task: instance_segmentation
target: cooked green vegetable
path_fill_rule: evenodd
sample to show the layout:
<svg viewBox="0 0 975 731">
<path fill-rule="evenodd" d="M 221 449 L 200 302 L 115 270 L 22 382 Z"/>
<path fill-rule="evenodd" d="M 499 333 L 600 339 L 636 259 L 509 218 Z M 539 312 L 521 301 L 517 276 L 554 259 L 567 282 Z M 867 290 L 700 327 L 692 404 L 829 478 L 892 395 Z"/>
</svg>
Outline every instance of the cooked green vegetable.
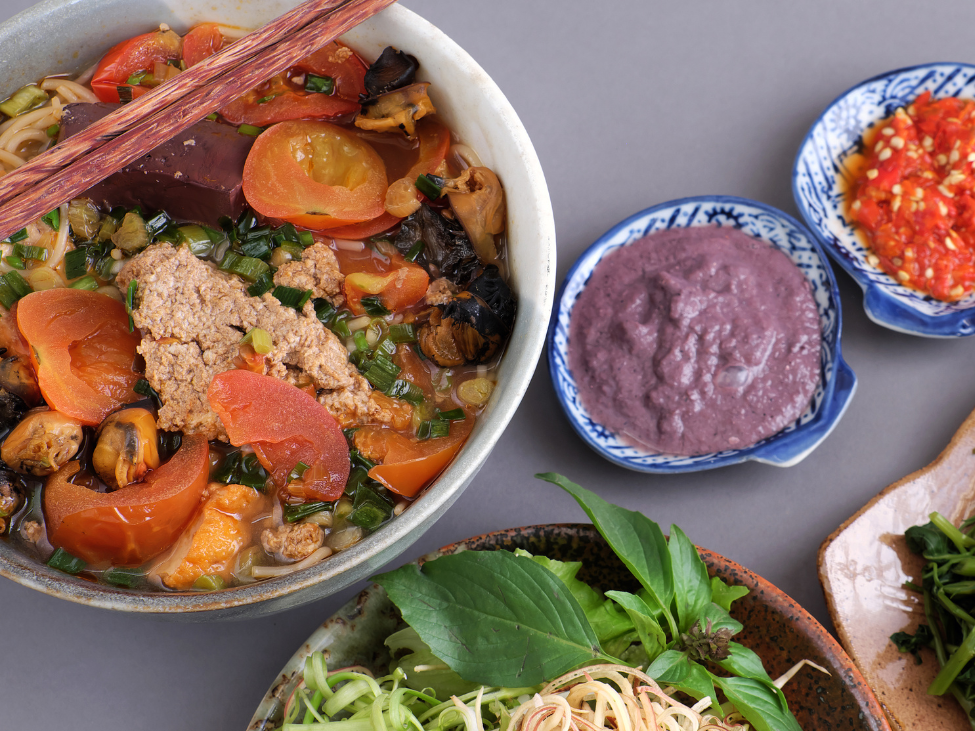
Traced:
<svg viewBox="0 0 975 731">
<path fill-rule="evenodd" d="M 10 117 L 15 117 L 45 103 L 48 99 L 48 95 L 37 86 L 32 84 L 22 87 L 0 105 L 0 112 Z"/>
</svg>

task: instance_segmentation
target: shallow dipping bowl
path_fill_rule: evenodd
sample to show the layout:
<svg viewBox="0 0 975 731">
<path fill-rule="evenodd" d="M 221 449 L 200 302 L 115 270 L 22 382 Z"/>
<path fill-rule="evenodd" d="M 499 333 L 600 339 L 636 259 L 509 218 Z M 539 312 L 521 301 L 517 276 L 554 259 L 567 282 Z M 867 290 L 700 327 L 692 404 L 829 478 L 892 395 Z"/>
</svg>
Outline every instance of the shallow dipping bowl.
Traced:
<svg viewBox="0 0 975 731">
<path fill-rule="evenodd" d="M 842 358 L 840 344 L 842 322 L 839 296 L 833 273 L 816 240 L 805 227 L 783 212 L 757 201 L 727 196 L 701 196 L 668 202 L 647 209 L 621 222 L 598 239 L 575 263 L 562 286 L 548 337 L 547 350 L 552 381 L 562 407 L 575 431 L 594 451 L 611 462 L 636 471 L 665 474 L 704 470 L 752 460 L 784 467 L 795 465 L 811 453 L 830 433 L 843 414 L 856 388 L 856 376 Z M 656 453 L 631 444 L 593 419 L 580 398 L 568 357 L 570 325 L 574 306 L 599 262 L 608 254 L 659 230 L 703 226 L 729 226 L 768 243 L 785 253 L 804 274 L 811 287 L 821 324 L 821 376 L 809 407 L 797 421 L 773 435 L 745 448 L 689 457 Z"/>
<path fill-rule="evenodd" d="M 498 385 L 464 449 L 437 481 L 402 514 L 358 544 L 312 568 L 287 576 L 213 593 L 136 592 L 88 582 L 48 568 L 0 539 L 0 574 L 51 595 L 89 605 L 122 611 L 156 613 L 181 620 L 248 617 L 271 613 L 327 596 L 371 575 L 417 540 L 458 497 L 480 468 L 515 411 L 527 387 L 543 346 L 554 293 L 555 235 L 551 205 L 539 162 L 523 125 L 498 87 L 470 56 L 434 26 L 405 8 L 394 5 L 342 37 L 368 60 L 375 59 L 387 44 L 414 54 L 421 63 L 419 79 L 432 82 L 431 95 L 441 119 L 497 173 L 506 189 L 508 206 L 507 236 L 512 285 L 519 308 L 509 345 L 498 370 Z M 291 8 L 296 2 L 269 0 L 82 0 L 70 3 L 48 0 L 0 25 L 0 99 L 47 74 L 77 72 L 89 66 L 114 44 L 166 22 L 181 34 L 197 22 L 212 21 L 248 28 L 258 27 Z"/>
</svg>

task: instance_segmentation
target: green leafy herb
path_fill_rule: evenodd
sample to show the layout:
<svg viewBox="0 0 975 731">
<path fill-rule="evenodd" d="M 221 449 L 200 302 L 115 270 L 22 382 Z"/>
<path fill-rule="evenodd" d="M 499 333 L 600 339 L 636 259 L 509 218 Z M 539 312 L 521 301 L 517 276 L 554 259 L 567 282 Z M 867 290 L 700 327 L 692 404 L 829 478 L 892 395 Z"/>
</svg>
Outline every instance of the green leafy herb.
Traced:
<svg viewBox="0 0 975 731">
<path fill-rule="evenodd" d="M 332 508 L 335 503 L 329 502 L 317 501 L 313 502 L 284 506 L 284 518 L 286 522 L 291 523 L 297 522 L 309 516 Z"/>
<path fill-rule="evenodd" d="M 82 559 L 78 558 L 61 548 L 57 548 L 48 560 L 47 565 L 63 572 L 74 575 L 79 573 L 86 567 L 86 563 Z"/>
<path fill-rule="evenodd" d="M 152 400 L 157 408 L 161 408 L 162 404 L 161 398 L 158 393 L 150 384 L 147 379 L 140 379 L 134 385 L 133 390 L 137 393 Z"/>
<path fill-rule="evenodd" d="M 442 189 L 428 174 L 421 174 L 417 179 L 415 184 L 417 189 L 431 200 L 434 200 L 440 197 Z"/>
<path fill-rule="evenodd" d="M 309 73 L 306 76 L 305 91 L 316 93 L 321 93 L 329 95 L 333 93 L 334 89 L 334 80 L 328 76 L 320 76 Z"/>
<path fill-rule="evenodd" d="M 310 299 L 312 294 L 312 289 L 302 290 L 286 286 L 275 286 L 272 294 L 282 305 L 293 308 L 300 311 Z"/>
<path fill-rule="evenodd" d="M 243 124 L 238 127 L 238 133 L 242 135 L 256 137 L 260 135 L 264 131 L 263 127 L 247 124 Z"/>
</svg>

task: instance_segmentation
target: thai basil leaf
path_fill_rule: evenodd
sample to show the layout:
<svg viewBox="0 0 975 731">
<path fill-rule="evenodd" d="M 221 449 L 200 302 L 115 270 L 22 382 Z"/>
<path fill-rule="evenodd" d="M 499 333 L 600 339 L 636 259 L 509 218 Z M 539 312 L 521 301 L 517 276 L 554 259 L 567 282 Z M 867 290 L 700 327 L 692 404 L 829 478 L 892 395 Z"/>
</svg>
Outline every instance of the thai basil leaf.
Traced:
<svg viewBox="0 0 975 731">
<path fill-rule="evenodd" d="M 940 556 L 948 553 L 955 548 L 949 541 L 946 535 L 936 526 L 931 521 L 921 526 L 912 526 L 905 531 L 906 544 L 913 553 L 928 556 Z"/>
<path fill-rule="evenodd" d="M 582 562 L 565 562 L 554 560 L 544 556 L 535 556 L 522 549 L 515 549 L 515 555 L 529 558 L 554 574 L 564 583 L 585 613 L 593 629 L 600 644 L 608 654 L 616 655 L 630 645 L 632 640 L 623 639 L 620 643 L 612 642 L 616 639 L 632 634 L 635 628 L 633 621 L 612 602 L 604 597 L 603 593 L 575 577 L 582 566 Z"/>
<path fill-rule="evenodd" d="M 405 621 L 414 628 L 433 653 L 467 681 L 488 685 L 517 687 L 539 684 L 590 661 L 617 662 L 603 653 L 582 608 L 562 581 L 533 561 L 500 550 L 487 552 L 471 551 L 440 557 L 419 567 L 413 564 L 374 577 L 400 610 Z"/>
<path fill-rule="evenodd" d="M 715 703 L 717 699 L 717 695 L 710 675 L 704 667 L 696 663 L 693 663 L 688 660 L 689 672 L 679 684 L 675 686 L 677 690 L 684 692 L 698 700 L 708 697 Z"/>
<path fill-rule="evenodd" d="M 691 663 L 686 653 L 675 650 L 666 650 L 658 656 L 648 668 L 646 674 L 661 684 L 677 684 L 683 682 L 690 672 Z"/>
<path fill-rule="evenodd" d="M 594 493 L 570 481 L 557 473 L 543 473 L 535 476 L 557 485 L 573 496 L 592 521 L 597 530 L 663 611 L 672 635 L 677 635 L 677 625 L 669 609 L 674 597 L 674 582 L 673 571 L 665 537 L 659 526 L 641 513 L 616 506 L 604 500 Z"/>
<path fill-rule="evenodd" d="M 641 642 L 649 659 L 653 660 L 665 650 L 667 643 L 667 639 L 665 633 L 651 613 L 650 609 L 644 601 L 636 595 L 625 592 L 610 591 L 605 594 L 622 607 L 635 627 Z"/>
<path fill-rule="evenodd" d="M 733 602 L 745 596 L 749 593 L 749 588 L 742 586 L 729 586 L 719 577 L 716 576 L 711 578 L 712 601 L 720 607 L 729 612 Z"/>
<path fill-rule="evenodd" d="M 722 690 L 727 698 L 745 718 L 755 731 L 802 731 L 794 716 L 789 712 L 780 695 L 775 693 L 766 684 L 751 678 L 721 677 L 711 674 L 713 683 Z"/>
<path fill-rule="evenodd" d="M 728 611 L 714 603 L 705 608 L 700 618 L 702 626 L 706 627 L 710 619 L 712 630 L 729 629 L 732 635 L 740 633 L 743 628 L 742 624 L 730 616 Z"/>
<path fill-rule="evenodd" d="M 712 602 L 712 591 L 707 569 L 695 546 L 678 526 L 672 524 L 668 547 L 673 571 L 676 605 L 680 629 L 685 632 L 698 620 L 705 609 Z"/>
<path fill-rule="evenodd" d="M 735 642 L 728 642 L 730 653 L 729 657 L 716 663 L 728 672 L 741 677 L 750 678 L 760 681 L 769 685 L 773 684 L 758 655 L 751 650 Z"/>
</svg>

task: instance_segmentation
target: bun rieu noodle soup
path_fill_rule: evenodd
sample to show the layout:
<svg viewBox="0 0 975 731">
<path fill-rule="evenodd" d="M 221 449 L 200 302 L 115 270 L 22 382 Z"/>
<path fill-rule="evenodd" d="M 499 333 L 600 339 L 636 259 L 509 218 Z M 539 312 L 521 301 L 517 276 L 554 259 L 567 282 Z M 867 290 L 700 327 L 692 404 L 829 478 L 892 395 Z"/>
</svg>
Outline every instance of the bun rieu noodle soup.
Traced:
<svg viewBox="0 0 975 731">
<path fill-rule="evenodd" d="M 417 59 L 390 47 L 370 66 L 351 49 L 335 41 L 1 243 L 0 420 L 6 433 L 0 452 L 0 533 L 57 569 L 127 587 L 179 590 L 213 590 L 289 573 L 349 547 L 397 515 L 445 468 L 466 440 L 495 385 L 493 372 L 514 321 L 515 302 L 505 281 L 503 189 L 496 175 L 438 119 L 429 84 L 416 81 Z M 6 172 L 210 55 L 233 39 L 233 30 L 205 23 L 181 37 L 166 26 L 114 46 L 91 72 L 73 80 L 55 76 L 19 90 L 0 105 L 0 162 Z"/>
</svg>

